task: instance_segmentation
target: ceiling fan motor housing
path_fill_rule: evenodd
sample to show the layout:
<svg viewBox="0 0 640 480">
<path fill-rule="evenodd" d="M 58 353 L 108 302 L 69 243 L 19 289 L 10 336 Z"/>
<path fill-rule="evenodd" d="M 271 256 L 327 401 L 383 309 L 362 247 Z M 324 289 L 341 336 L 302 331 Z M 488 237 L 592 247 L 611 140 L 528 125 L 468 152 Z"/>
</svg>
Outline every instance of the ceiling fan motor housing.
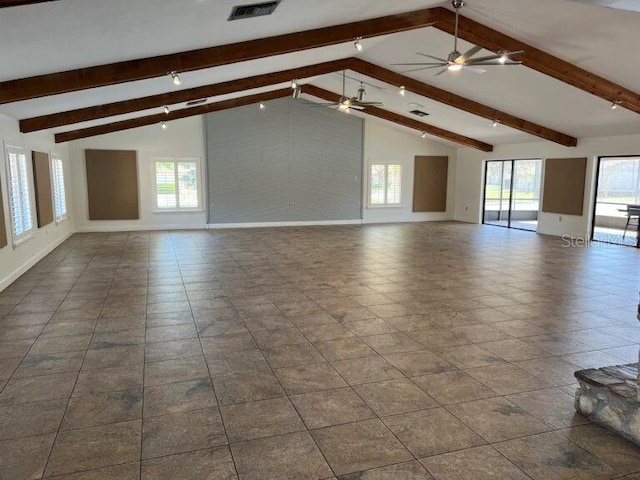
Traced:
<svg viewBox="0 0 640 480">
<path fill-rule="evenodd" d="M 452 4 L 453 8 L 457 9 L 461 8 L 466 5 L 465 4 L 464 0 L 452 0 Z"/>
</svg>

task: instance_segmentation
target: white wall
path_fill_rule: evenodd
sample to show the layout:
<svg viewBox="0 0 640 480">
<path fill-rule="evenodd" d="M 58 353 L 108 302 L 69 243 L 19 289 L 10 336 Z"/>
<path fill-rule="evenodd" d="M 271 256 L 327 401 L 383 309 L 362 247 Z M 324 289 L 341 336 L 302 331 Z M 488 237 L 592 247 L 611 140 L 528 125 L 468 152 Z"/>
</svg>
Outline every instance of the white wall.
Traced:
<svg viewBox="0 0 640 480">
<path fill-rule="evenodd" d="M 379 121 L 366 118 L 365 123 L 364 148 L 364 158 L 363 219 L 364 223 L 407 222 L 450 220 L 454 218 L 454 213 L 457 149 L 428 139 L 422 139 L 419 133 L 393 127 Z M 419 155 L 449 156 L 447 212 L 417 213 L 412 213 L 413 197 L 414 167 L 414 157 Z M 402 163 L 402 184 L 401 188 L 402 206 L 394 208 L 369 207 L 367 193 L 368 171 L 371 164 L 389 161 Z"/>
<path fill-rule="evenodd" d="M 206 205 L 204 136 L 203 117 L 196 116 L 169 122 L 167 130 L 162 130 L 160 125 L 153 125 L 74 141 L 69 143 L 69 152 L 72 168 L 73 201 L 77 232 L 181 229 L 191 229 L 206 228 L 206 213 L 203 206 Z M 136 150 L 138 154 L 138 175 L 140 220 L 99 221 L 89 221 L 88 216 L 86 169 L 84 149 Z M 154 212 L 153 197 L 153 157 L 199 157 L 201 161 L 201 186 L 203 210 L 199 212 L 184 212 L 178 213 Z"/>
<path fill-rule="evenodd" d="M 35 232 L 32 237 L 14 247 L 11 240 L 11 224 L 9 214 L 9 208 L 7 174 L 7 164 L 4 151 L 4 144 L 0 156 L 0 179 L 2 190 L 8 245 L 0 250 L 0 292 L 43 257 L 55 248 L 73 233 L 75 229 L 73 224 L 72 203 L 69 193 L 70 189 L 68 151 L 66 145 L 56 145 L 52 135 L 44 133 L 21 134 L 16 120 L 0 114 L 0 141 L 12 145 L 25 147 L 29 166 L 31 167 L 31 150 L 58 154 L 63 159 L 65 176 L 65 182 L 67 189 L 67 208 L 70 213 L 68 219 L 59 223 L 54 222 L 40 229 L 37 226 L 35 211 L 33 213 Z M 30 174 L 32 199 L 33 201 L 33 176 Z"/>
<path fill-rule="evenodd" d="M 538 233 L 560 236 L 564 234 L 579 236 L 590 236 L 595 191 L 597 160 L 598 156 L 634 155 L 640 153 L 640 135 L 615 136 L 579 139 L 577 147 L 571 148 L 545 141 L 497 146 L 490 154 L 466 148 L 459 149 L 456 183 L 455 220 L 476 223 L 481 223 L 484 168 L 485 160 L 521 159 L 526 158 L 564 158 L 587 157 L 587 173 L 585 185 L 585 195 L 582 216 L 562 215 L 540 212 Z"/>
</svg>

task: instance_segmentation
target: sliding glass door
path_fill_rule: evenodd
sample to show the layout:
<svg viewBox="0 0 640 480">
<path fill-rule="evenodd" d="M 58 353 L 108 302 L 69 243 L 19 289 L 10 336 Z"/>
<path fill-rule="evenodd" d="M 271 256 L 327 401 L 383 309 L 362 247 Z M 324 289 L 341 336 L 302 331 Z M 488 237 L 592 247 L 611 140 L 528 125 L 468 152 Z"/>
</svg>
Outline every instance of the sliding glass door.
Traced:
<svg viewBox="0 0 640 480">
<path fill-rule="evenodd" d="M 599 158 L 592 236 L 594 240 L 630 246 L 640 246 L 640 228 L 639 224 L 640 210 L 640 156 L 631 156 L 629 157 L 603 157 Z"/>
<path fill-rule="evenodd" d="M 537 229 L 541 183 L 542 159 L 525 159 L 523 160 L 510 160 L 490 161 L 486 162 L 483 223 L 498 226 L 536 231 Z"/>
</svg>

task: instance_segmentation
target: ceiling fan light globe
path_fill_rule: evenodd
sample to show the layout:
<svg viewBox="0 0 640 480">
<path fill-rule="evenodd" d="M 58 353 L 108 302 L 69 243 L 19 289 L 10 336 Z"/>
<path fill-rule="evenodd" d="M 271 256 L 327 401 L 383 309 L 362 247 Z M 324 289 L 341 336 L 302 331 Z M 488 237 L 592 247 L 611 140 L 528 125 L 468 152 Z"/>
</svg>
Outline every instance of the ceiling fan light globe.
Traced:
<svg viewBox="0 0 640 480">
<path fill-rule="evenodd" d="M 463 67 L 463 65 L 461 64 L 451 64 L 447 66 L 447 70 L 451 72 L 455 72 L 460 71 Z"/>
</svg>

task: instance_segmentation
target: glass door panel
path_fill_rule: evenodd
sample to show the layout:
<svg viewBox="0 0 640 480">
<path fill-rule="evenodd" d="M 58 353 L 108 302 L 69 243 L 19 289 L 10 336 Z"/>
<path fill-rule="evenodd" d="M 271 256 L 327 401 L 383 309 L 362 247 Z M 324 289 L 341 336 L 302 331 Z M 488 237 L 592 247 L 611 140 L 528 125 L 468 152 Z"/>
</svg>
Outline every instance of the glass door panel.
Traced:
<svg viewBox="0 0 640 480">
<path fill-rule="evenodd" d="M 509 227 L 509 210 L 511 193 L 512 165 L 510 161 L 488 161 L 486 164 L 484 223 L 505 227 Z"/>
<path fill-rule="evenodd" d="M 511 198 L 510 227 L 527 230 L 536 231 L 538 223 L 538 215 L 540 204 L 539 193 L 541 189 L 541 180 L 542 162 L 539 158 L 530 160 L 515 160 L 513 163 L 513 185 Z"/>
</svg>

